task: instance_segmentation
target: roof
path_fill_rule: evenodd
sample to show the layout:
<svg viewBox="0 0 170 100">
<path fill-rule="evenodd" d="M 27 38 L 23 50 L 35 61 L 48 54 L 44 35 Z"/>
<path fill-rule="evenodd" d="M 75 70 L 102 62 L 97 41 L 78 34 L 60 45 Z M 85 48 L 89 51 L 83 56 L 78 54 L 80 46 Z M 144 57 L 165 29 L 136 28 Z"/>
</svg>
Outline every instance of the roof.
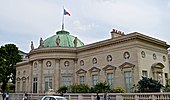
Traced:
<svg viewBox="0 0 170 100">
<path fill-rule="evenodd" d="M 78 39 L 78 38 L 71 35 L 70 34 L 68 31 L 62 30 L 57 32 L 56 33 L 56 34 L 50 37 L 45 40 L 44 41 L 44 47 L 54 47 L 58 46 L 65 47 L 79 47 L 84 45 L 84 43 Z M 76 41 L 76 45 L 75 43 Z"/>
</svg>

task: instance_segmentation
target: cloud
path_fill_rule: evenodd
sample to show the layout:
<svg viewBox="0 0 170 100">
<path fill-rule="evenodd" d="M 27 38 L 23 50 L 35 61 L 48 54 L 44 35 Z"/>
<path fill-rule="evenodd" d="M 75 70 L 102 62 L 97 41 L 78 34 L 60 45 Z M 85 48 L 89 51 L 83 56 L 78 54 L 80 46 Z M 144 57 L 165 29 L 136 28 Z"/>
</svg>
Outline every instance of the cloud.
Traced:
<svg viewBox="0 0 170 100">
<path fill-rule="evenodd" d="M 81 22 L 77 20 L 73 22 L 73 26 L 72 26 L 74 29 L 75 30 L 83 32 L 81 31 L 87 31 L 93 28 L 94 27 L 96 26 L 93 24 L 85 24 L 79 23 Z"/>
<path fill-rule="evenodd" d="M 1 38 L 0 44 L 10 41 L 19 45 L 22 49 L 29 48 L 30 41 L 34 41 L 35 46 L 39 41 L 40 36 L 44 39 L 55 34 L 55 31 L 61 30 L 61 24 L 63 11 L 62 8 L 63 4 L 67 10 L 68 9 L 71 14 L 71 17 L 65 17 L 65 22 L 66 30 L 69 29 L 71 34 L 80 37 L 84 41 L 88 43 L 101 40 L 110 37 L 110 31 L 114 28 L 124 31 L 126 33 L 137 31 L 154 37 L 165 38 L 168 42 L 168 34 L 170 30 L 168 27 L 170 24 L 169 18 L 170 16 L 170 11 L 169 4 L 170 0 L 159 1 L 159 0 L 116 0 L 87 0 L 75 1 L 61 0 L 63 1 L 57 0 L 23 0 L 5 0 L 0 2 L 0 36 L 3 40 Z M 13 35 L 13 38 L 8 39 L 9 35 Z M 17 39 L 17 37 L 22 37 L 22 39 Z M 28 37 L 25 39 L 23 38 Z"/>
</svg>

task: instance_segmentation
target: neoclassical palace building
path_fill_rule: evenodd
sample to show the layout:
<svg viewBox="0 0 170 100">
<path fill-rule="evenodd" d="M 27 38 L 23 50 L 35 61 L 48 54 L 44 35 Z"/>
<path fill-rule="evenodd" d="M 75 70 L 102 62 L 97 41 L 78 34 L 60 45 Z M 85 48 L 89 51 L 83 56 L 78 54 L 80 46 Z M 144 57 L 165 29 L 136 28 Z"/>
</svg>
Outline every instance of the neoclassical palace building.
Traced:
<svg viewBox="0 0 170 100">
<path fill-rule="evenodd" d="M 50 89 L 56 91 L 62 86 L 68 86 L 74 84 L 89 84 L 87 85 L 92 86 L 99 82 L 107 82 L 112 88 L 119 87 L 123 87 L 127 92 L 131 92 L 132 86 L 138 82 L 141 78 L 141 76 L 147 77 L 151 77 L 154 79 L 160 81 L 164 85 L 166 84 L 166 80 L 170 77 L 170 70 L 168 58 L 168 52 L 167 50 L 170 46 L 165 42 L 142 34 L 137 32 L 126 34 L 117 30 L 113 29 L 111 33 L 111 38 L 101 41 L 86 45 L 80 40 L 76 37 L 72 36 L 68 31 L 62 30 L 57 32 L 52 36 L 44 40 L 41 37 L 39 47 L 35 48 L 32 41 L 31 44 L 31 49 L 28 55 L 28 59 L 21 62 L 17 64 L 16 70 L 16 92 L 25 92 L 40 93 L 48 91 Z"/>
</svg>

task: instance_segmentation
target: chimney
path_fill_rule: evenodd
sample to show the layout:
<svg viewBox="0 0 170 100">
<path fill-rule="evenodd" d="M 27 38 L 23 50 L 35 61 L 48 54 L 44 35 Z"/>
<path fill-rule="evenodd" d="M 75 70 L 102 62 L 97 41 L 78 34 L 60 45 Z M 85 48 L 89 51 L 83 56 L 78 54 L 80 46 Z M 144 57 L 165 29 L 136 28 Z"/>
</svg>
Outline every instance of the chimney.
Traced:
<svg viewBox="0 0 170 100">
<path fill-rule="evenodd" d="M 119 31 L 115 29 L 113 29 L 111 33 L 112 38 L 119 37 L 119 36 L 123 36 L 124 34 L 124 32 Z"/>
</svg>

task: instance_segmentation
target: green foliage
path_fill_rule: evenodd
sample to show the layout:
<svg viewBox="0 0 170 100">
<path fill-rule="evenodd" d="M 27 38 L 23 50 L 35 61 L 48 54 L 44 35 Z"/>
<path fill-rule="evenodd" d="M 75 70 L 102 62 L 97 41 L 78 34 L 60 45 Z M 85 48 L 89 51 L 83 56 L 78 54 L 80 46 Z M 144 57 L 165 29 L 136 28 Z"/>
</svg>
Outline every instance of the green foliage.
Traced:
<svg viewBox="0 0 170 100">
<path fill-rule="evenodd" d="M 106 82 L 102 83 L 103 82 L 97 83 L 93 88 L 92 86 L 90 92 L 96 92 L 100 93 L 109 92 L 110 91 L 110 87 L 109 84 L 108 86 Z"/>
<path fill-rule="evenodd" d="M 135 83 L 131 89 L 132 92 L 135 93 L 139 93 L 138 87 L 139 89 L 138 84 L 136 86 Z"/>
<path fill-rule="evenodd" d="M 113 91 L 115 93 L 125 93 L 127 91 L 125 89 L 121 87 L 116 87 L 118 88 L 114 88 Z"/>
<path fill-rule="evenodd" d="M 58 92 L 61 93 L 66 93 L 68 89 L 68 87 L 67 86 L 63 86 L 59 88 Z"/>
<path fill-rule="evenodd" d="M 160 84 L 161 83 L 156 80 L 151 79 L 153 78 L 142 77 L 142 81 L 141 79 L 138 83 L 138 88 L 139 92 L 160 92 L 160 90 L 163 86 L 164 85 Z"/>
<path fill-rule="evenodd" d="M 165 93 L 166 92 L 170 92 L 170 79 L 168 79 L 166 84 L 164 88 Z"/>
<path fill-rule="evenodd" d="M 89 92 L 90 89 L 88 85 L 82 84 L 74 84 L 70 86 L 72 94 L 73 93 L 85 93 Z"/>
<path fill-rule="evenodd" d="M 5 91 L 6 89 L 7 84 L 10 78 L 11 80 L 12 78 L 12 83 L 15 83 L 16 75 L 15 77 L 16 73 L 16 63 L 21 61 L 21 56 L 19 55 L 19 51 L 17 47 L 15 46 L 17 45 L 11 44 L 6 44 L 5 46 L 1 46 L 0 51 L 0 83 L 2 83 L 1 87 L 2 91 Z"/>
</svg>

